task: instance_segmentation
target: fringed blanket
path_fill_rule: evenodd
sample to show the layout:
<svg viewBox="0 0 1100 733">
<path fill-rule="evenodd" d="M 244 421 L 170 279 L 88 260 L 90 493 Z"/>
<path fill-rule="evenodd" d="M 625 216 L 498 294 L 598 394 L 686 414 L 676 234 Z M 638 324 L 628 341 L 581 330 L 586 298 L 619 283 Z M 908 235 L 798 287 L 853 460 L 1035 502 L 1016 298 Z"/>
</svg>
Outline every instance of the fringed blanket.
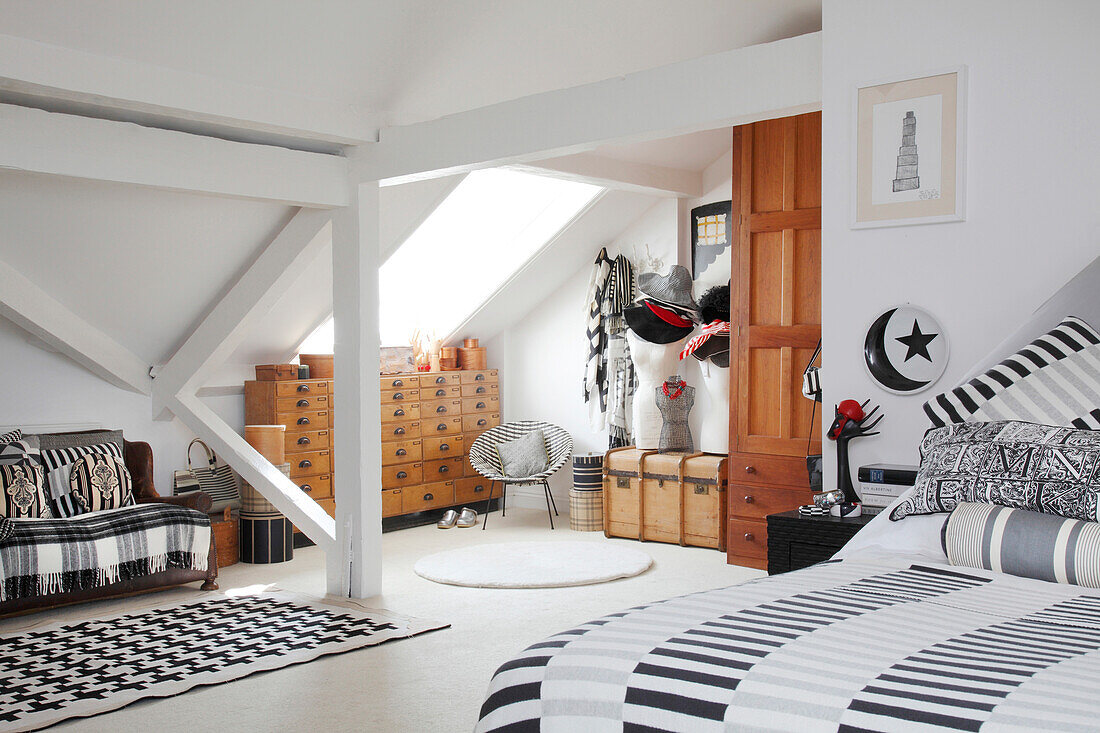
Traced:
<svg viewBox="0 0 1100 733">
<path fill-rule="evenodd" d="M 495 673 L 476 731 L 810 731 L 1095 731 L 1100 717 L 1100 591 L 970 569 L 928 564 L 897 568 L 844 561 L 661 602 L 604 617 L 531 646 Z"/>
<path fill-rule="evenodd" d="M 166 504 L 148 504 L 86 514 L 68 519 L 40 519 L 12 520 L 13 531 L 0 545 L 0 601 L 91 589 L 171 569 L 207 570 L 211 533 L 209 517 L 198 511 Z"/>
</svg>

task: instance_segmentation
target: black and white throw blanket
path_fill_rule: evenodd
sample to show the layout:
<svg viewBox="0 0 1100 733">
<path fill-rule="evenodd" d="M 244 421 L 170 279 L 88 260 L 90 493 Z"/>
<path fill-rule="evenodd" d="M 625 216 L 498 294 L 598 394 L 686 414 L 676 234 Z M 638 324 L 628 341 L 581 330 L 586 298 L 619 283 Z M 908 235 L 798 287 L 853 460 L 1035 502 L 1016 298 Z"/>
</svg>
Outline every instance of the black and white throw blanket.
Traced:
<svg viewBox="0 0 1100 733">
<path fill-rule="evenodd" d="M 1100 716 L 1100 591 L 936 564 L 888 566 L 848 560 L 665 601 L 605 617 L 535 644 L 496 671 L 482 709 L 477 731 L 940 731 L 1096 730 Z"/>
<path fill-rule="evenodd" d="M 12 532 L 0 545 L 0 601 L 91 589 L 173 568 L 207 570 L 211 528 L 206 514 L 183 507 L 166 504 L 146 504 L 95 512 L 66 519 L 12 519 Z"/>
</svg>

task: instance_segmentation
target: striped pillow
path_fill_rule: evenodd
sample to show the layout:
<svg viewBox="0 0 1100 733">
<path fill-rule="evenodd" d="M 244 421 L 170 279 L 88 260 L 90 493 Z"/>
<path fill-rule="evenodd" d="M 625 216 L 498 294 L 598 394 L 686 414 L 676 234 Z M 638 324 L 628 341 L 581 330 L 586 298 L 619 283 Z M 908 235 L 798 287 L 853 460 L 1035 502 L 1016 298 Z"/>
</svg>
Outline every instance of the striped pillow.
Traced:
<svg viewBox="0 0 1100 733">
<path fill-rule="evenodd" d="M 1100 524 L 987 504 L 963 502 L 951 513 L 942 530 L 942 544 L 951 565 L 985 569 L 1023 577 L 1100 589 Z"/>
<path fill-rule="evenodd" d="M 1017 420 L 1094 430 L 1100 429 L 1100 334 L 1079 318 L 1068 317 L 1056 327 L 996 366 L 966 383 L 925 403 L 923 409 L 935 427 L 972 421 Z"/>
<path fill-rule="evenodd" d="M 132 493 L 132 479 L 123 459 L 113 455 L 91 453 L 70 464 L 63 466 L 57 470 L 68 474 L 69 493 L 63 498 L 66 508 L 75 508 L 84 513 L 129 506 L 135 503 Z"/>
<path fill-rule="evenodd" d="M 85 512 L 80 499 L 72 494 L 70 483 L 71 466 L 86 455 L 109 455 L 125 461 L 120 443 L 109 442 L 92 445 L 87 445 L 57 448 L 43 448 L 41 452 L 41 460 L 45 470 L 49 496 L 51 501 L 54 517 L 73 517 Z"/>
</svg>

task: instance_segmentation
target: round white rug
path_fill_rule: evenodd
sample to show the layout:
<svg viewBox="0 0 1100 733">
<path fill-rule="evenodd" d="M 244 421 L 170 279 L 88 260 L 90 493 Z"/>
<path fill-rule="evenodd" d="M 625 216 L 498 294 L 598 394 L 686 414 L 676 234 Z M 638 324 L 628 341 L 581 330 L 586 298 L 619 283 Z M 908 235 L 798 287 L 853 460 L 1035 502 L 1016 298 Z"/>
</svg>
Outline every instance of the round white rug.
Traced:
<svg viewBox="0 0 1100 733">
<path fill-rule="evenodd" d="M 639 550 L 610 543 L 583 541 L 546 541 L 485 544 L 449 550 L 424 557 L 415 564 L 414 571 L 426 579 L 445 584 L 473 587 L 502 588 L 538 588 L 572 586 L 600 583 L 641 574 L 652 565 L 652 557 Z"/>
</svg>

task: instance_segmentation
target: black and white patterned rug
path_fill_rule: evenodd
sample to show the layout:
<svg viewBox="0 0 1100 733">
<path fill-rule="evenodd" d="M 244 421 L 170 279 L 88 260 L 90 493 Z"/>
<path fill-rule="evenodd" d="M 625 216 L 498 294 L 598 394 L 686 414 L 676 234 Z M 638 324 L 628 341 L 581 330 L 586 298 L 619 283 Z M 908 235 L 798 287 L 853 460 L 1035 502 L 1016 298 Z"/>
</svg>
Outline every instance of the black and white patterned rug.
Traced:
<svg viewBox="0 0 1100 733">
<path fill-rule="evenodd" d="M 112 711 L 144 698 L 172 696 L 201 685 L 212 685 L 334 654 L 411 636 L 448 626 L 405 618 L 343 601 L 322 600 L 280 592 L 266 592 L 255 595 L 234 596 L 218 595 L 97 619 L 54 623 L 0 636 L 0 731 L 32 731 L 68 719 Z"/>
</svg>

